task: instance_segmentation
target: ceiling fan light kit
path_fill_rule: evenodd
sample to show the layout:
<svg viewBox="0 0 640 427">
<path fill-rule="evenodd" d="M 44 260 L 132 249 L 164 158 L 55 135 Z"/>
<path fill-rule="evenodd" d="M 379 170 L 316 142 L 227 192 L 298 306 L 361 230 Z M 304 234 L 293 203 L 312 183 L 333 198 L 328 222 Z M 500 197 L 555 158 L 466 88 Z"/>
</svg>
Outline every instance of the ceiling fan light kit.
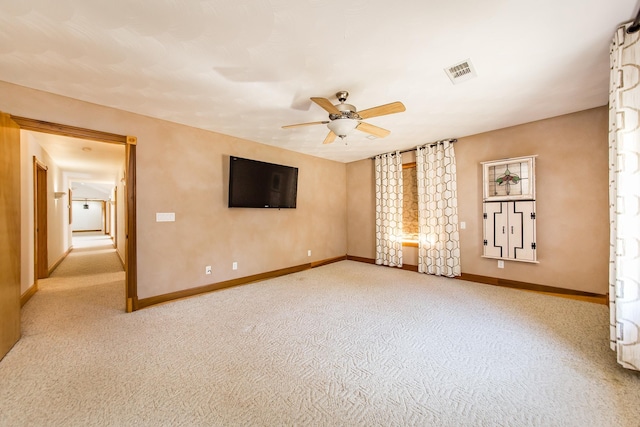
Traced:
<svg viewBox="0 0 640 427">
<path fill-rule="evenodd" d="M 341 118 L 332 121 L 326 126 L 339 137 L 343 139 L 349 134 L 357 127 L 359 123 L 356 119 L 345 118 Z"/>
<path fill-rule="evenodd" d="M 356 129 L 377 137 L 384 137 L 390 134 L 388 130 L 363 122 L 363 119 L 401 112 L 406 110 L 404 105 L 400 102 L 395 102 L 371 108 L 358 112 L 354 105 L 345 103 L 349 95 L 348 91 L 340 91 L 335 94 L 340 104 L 333 105 L 328 99 L 319 97 L 310 97 L 312 101 L 329 113 L 329 121 L 321 121 L 282 126 L 283 129 L 319 124 L 326 124 L 330 131 L 323 143 L 326 144 L 332 143 L 337 136 L 343 139 Z"/>
</svg>

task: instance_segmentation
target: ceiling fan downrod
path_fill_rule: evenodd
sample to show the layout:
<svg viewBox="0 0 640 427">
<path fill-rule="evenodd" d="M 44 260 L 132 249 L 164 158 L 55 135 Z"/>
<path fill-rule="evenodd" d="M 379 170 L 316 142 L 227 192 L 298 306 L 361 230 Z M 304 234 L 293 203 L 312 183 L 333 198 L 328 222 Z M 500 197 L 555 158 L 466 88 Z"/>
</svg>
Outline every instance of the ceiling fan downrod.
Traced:
<svg viewBox="0 0 640 427">
<path fill-rule="evenodd" d="M 348 91 L 338 91 L 336 94 L 336 98 L 341 102 L 339 103 L 344 103 L 347 99 L 349 95 Z"/>
</svg>

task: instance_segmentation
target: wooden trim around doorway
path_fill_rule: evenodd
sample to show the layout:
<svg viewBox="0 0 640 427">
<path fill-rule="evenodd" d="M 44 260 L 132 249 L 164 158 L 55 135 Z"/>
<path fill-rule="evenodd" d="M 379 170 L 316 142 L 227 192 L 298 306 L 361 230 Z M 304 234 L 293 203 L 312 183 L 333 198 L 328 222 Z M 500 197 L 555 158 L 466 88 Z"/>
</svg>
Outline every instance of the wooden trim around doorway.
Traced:
<svg viewBox="0 0 640 427">
<path fill-rule="evenodd" d="M 71 126 L 11 115 L 10 117 L 19 125 L 21 129 L 66 136 L 91 140 L 102 142 L 119 144 L 123 145 L 127 143 L 127 136 L 98 131 Z"/>
<path fill-rule="evenodd" d="M 136 223 L 137 219 L 136 212 L 136 148 L 137 139 L 134 137 L 127 137 L 126 154 L 125 195 L 125 210 L 126 214 L 125 223 L 125 259 L 127 276 L 126 291 L 126 306 L 127 312 L 138 310 L 137 281 L 137 240 Z"/>
<path fill-rule="evenodd" d="M 101 142 L 125 145 L 126 151 L 125 176 L 126 176 L 125 215 L 128 222 L 126 230 L 125 254 L 126 268 L 126 288 L 127 292 L 125 306 L 127 311 L 133 311 L 138 309 L 137 296 L 137 263 L 136 236 L 137 232 L 136 221 L 136 211 L 135 174 L 137 137 L 121 135 L 39 120 L 17 116 L 8 115 L 21 129 L 90 140 Z M 71 191 L 69 191 L 69 207 L 72 203 Z M 71 223 L 71 211 L 69 219 Z"/>
</svg>

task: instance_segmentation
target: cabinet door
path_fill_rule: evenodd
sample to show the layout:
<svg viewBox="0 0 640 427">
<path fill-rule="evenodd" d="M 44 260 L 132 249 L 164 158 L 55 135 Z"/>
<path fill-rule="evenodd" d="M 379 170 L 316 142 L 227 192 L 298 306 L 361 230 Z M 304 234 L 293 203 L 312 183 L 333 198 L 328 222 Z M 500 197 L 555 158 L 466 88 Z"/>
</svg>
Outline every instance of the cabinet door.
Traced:
<svg viewBox="0 0 640 427">
<path fill-rule="evenodd" d="M 487 202 L 483 203 L 484 233 L 483 232 L 484 245 L 483 255 L 487 257 L 500 258 L 506 258 L 508 255 L 508 236 L 507 232 L 508 222 L 507 202 Z"/>
<path fill-rule="evenodd" d="M 535 201 L 507 201 L 503 202 L 483 202 L 483 218 L 484 223 L 483 234 L 483 256 L 493 258 L 527 261 L 536 261 L 535 226 Z"/>
<path fill-rule="evenodd" d="M 515 201 L 513 202 L 508 202 L 509 217 L 508 222 L 509 239 L 508 258 L 517 260 L 536 261 L 535 228 L 535 201 Z"/>
</svg>

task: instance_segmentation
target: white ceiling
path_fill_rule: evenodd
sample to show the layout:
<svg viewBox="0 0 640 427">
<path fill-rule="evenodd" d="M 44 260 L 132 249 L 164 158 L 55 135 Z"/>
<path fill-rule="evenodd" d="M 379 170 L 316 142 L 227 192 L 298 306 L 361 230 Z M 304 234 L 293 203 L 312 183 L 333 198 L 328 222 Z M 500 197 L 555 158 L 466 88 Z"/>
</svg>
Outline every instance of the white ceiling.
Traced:
<svg viewBox="0 0 640 427">
<path fill-rule="evenodd" d="M 0 80 L 326 158 L 347 162 L 448 137 L 460 137 L 599 106 L 608 103 L 609 45 L 616 26 L 635 17 L 638 0 L 542 0 L 531 2 L 508 0 L 411 0 L 393 3 L 387 0 L 208 0 L 111 0 L 107 2 L 88 0 L 0 0 Z M 282 125 L 327 119 L 327 113 L 308 99 L 313 96 L 332 99 L 337 90 L 349 90 L 349 102 L 360 110 L 395 101 L 404 102 L 407 112 L 370 119 L 366 122 L 391 130 L 389 137 L 370 141 L 361 131 L 327 146 L 321 143 L 329 131 L 322 125 L 283 130 Z M 442 69 L 468 58 L 475 66 L 479 77 L 457 85 L 451 83 Z"/>
<path fill-rule="evenodd" d="M 61 169 L 71 185 L 74 199 L 97 199 L 106 200 L 110 198 L 112 189 L 117 185 L 118 173 L 123 169 L 125 160 L 125 149 L 124 145 L 105 143 L 38 132 L 26 131 L 29 139 L 42 147 L 55 162 L 57 166 Z M 56 191 L 67 191 L 59 187 Z"/>
</svg>

